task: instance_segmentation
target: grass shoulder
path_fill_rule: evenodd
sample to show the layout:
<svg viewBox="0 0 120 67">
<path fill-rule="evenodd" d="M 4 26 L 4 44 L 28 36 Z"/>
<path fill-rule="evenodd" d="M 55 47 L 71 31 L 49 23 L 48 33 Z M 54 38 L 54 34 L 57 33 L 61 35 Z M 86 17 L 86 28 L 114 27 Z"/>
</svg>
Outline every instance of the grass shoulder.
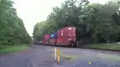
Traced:
<svg viewBox="0 0 120 67">
<path fill-rule="evenodd" d="M 30 47 L 27 45 L 16 45 L 14 46 L 5 46 L 0 49 L 0 54 L 7 54 L 17 52 L 26 50 Z"/>
<path fill-rule="evenodd" d="M 120 50 L 120 44 L 111 43 L 109 44 L 95 44 L 85 45 L 84 48 L 89 48 L 98 49 L 102 49 L 115 50 Z"/>
</svg>

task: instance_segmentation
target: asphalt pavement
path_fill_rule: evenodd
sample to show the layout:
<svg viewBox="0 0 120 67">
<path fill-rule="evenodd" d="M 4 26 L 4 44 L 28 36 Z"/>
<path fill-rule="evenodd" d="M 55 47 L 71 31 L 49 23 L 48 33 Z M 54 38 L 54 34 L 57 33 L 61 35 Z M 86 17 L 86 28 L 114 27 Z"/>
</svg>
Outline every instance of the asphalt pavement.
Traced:
<svg viewBox="0 0 120 67">
<path fill-rule="evenodd" d="M 120 54 L 116 54 L 116 52 L 114 55 L 114 52 L 98 51 L 86 49 L 73 48 L 61 47 L 46 46 L 40 45 L 35 45 L 35 46 L 26 51 L 15 53 L 10 54 L 6 55 L 0 55 L 0 67 L 120 67 Z M 59 64 L 54 60 L 54 55 L 53 57 L 54 52 L 54 48 L 60 49 L 61 53 L 61 60 Z"/>
</svg>

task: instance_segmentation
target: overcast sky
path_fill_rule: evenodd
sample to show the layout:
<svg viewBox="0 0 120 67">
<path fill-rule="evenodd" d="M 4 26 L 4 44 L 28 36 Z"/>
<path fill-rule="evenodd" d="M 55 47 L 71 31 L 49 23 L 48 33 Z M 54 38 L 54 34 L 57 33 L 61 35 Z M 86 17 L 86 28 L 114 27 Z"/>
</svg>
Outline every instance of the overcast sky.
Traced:
<svg viewBox="0 0 120 67">
<path fill-rule="evenodd" d="M 52 8 L 56 6 L 60 6 L 60 4 L 65 0 L 13 0 L 15 3 L 14 7 L 17 9 L 18 16 L 23 20 L 25 25 L 26 29 L 31 36 L 32 34 L 34 25 L 38 22 L 46 20 L 47 16 L 49 15 L 52 10 Z M 90 2 L 95 3 L 104 3 L 108 1 L 109 0 L 89 0 Z"/>
</svg>

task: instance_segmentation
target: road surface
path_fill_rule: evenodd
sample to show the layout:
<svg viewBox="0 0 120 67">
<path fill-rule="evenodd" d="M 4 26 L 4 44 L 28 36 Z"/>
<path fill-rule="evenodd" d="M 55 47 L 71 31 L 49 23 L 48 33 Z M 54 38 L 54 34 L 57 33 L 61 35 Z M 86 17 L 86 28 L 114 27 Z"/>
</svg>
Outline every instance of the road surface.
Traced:
<svg viewBox="0 0 120 67">
<path fill-rule="evenodd" d="M 101 51 L 90 50 L 86 49 L 74 48 L 69 48 L 57 47 L 55 48 L 59 48 L 61 51 L 61 60 L 60 64 L 57 64 L 56 61 L 55 61 L 53 56 L 54 50 L 54 48 L 56 47 L 51 46 L 35 45 L 35 46 L 26 51 L 21 52 L 17 53 L 15 53 L 7 55 L 0 55 L 0 67 L 120 67 L 120 54 L 118 53 L 109 52 Z"/>
</svg>

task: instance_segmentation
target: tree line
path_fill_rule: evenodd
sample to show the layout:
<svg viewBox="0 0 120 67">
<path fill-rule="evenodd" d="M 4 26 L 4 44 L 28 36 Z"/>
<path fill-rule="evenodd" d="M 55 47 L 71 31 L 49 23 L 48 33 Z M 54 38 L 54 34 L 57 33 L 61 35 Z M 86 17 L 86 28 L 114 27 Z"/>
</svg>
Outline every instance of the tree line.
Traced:
<svg viewBox="0 0 120 67">
<path fill-rule="evenodd" d="M 0 46 L 11 45 L 17 45 L 30 43 L 31 38 L 27 32 L 24 26 L 23 22 L 17 15 L 16 10 L 13 6 L 14 2 L 10 0 L 0 0 Z"/>
<path fill-rule="evenodd" d="M 46 21 L 39 22 L 34 26 L 33 35 L 34 39 L 38 41 L 42 40 L 42 39 L 44 35 L 45 34 L 54 32 L 61 28 L 68 26 L 76 26 L 77 28 L 77 33 L 76 31 L 77 39 L 78 41 L 84 43 L 88 41 L 92 42 L 93 43 L 107 43 L 120 41 L 120 18 L 120 1 L 117 0 L 113 1 L 109 1 L 104 4 L 96 3 L 92 3 L 92 4 L 87 0 L 65 0 L 65 2 L 61 3 L 61 6 L 59 7 L 54 7 L 53 10 L 48 16 Z"/>
</svg>

